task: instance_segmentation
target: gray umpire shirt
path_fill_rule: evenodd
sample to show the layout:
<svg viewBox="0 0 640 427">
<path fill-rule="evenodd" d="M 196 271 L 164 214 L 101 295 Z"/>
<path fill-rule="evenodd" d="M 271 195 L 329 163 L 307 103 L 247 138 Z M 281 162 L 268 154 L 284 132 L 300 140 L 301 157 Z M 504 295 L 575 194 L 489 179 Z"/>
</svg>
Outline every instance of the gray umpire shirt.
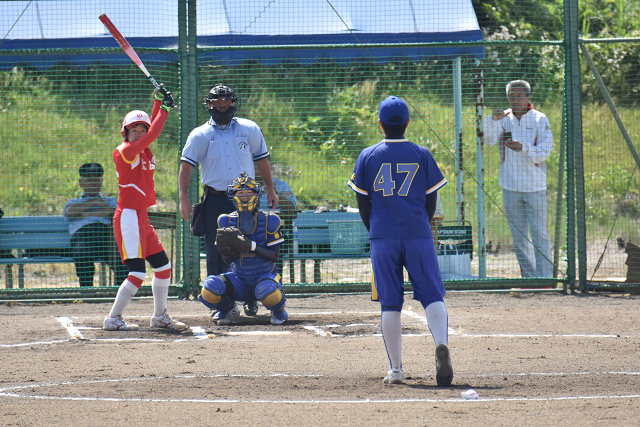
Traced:
<svg viewBox="0 0 640 427">
<path fill-rule="evenodd" d="M 251 120 L 240 118 L 234 118 L 229 127 L 225 130 L 220 129 L 211 118 L 206 124 L 196 128 L 190 133 L 182 153 L 181 160 L 189 163 L 195 167 L 197 163 L 201 163 L 201 178 L 202 184 L 220 191 L 226 191 L 227 187 L 242 171 L 255 178 L 254 162 L 268 157 L 269 153 L 262 133 L 258 125 Z"/>
</svg>

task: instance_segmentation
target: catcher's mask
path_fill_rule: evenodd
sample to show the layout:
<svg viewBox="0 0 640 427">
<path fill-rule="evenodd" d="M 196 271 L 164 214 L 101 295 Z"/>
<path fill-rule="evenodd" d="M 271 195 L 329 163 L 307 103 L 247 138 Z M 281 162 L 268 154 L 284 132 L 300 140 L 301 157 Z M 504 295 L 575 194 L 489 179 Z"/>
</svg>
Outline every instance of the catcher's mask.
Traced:
<svg viewBox="0 0 640 427">
<path fill-rule="evenodd" d="M 238 223 L 238 227 L 243 234 L 252 234 L 255 228 L 255 219 L 253 215 L 258 208 L 260 201 L 261 187 L 257 181 L 251 177 L 246 172 L 242 172 L 238 176 L 227 188 L 227 196 L 232 201 L 238 212 L 239 219 Z M 253 193 L 246 202 L 241 200 L 236 194 L 239 190 L 251 190 Z"/>
<path fill-rule="evenodd" d="M 215 122 L 224 129 L 228 127 L 232 120 L 236 111 L 240 108 L 241 102 L 240 98 L 237 97 L 231 88 L 221 83 L 219 83 L 212 88 L 207 96 L 204 100 L 203 104 Z M 212 104 L 213 102 L 218 100 L 229 100 L 233 102 L 233 105 L 227 108 L 226 111 L 222 112 Z"/>
<path fill-rule="evenodd" d="M 253 213 L 259 206 L 259 202 L 261 191 L 261 187 L 259 183 L 245 172 L 241 172 L 238 176 L 227 188 L 227 196 L 232 201 L 238 212 L 244 212 Z M 247 189 L 253 191 L 254 195 L 250 197 L 247 202 L 243 202 L 236 194 L 238 191 Z"/>
<path fill-rule="evenodd" d="M 121 129 L 121 133 L 124 139 L 128 141 L 128 132 L 129 128 L 139 123 L 147 124 L 147 129 L 149 129 L 151 125 L 151 121 L 147 113 L 143 111 L 137 110 L 133 110 L 126 115 L 123 121 L 123 124 Z"/>
</svg>

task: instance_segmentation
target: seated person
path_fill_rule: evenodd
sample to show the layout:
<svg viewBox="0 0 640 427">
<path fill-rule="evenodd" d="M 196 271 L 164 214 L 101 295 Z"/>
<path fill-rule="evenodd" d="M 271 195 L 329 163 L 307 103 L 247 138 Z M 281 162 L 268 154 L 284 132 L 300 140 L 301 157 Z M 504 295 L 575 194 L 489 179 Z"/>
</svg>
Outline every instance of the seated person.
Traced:
<svg viewBox="0 0 640 427">
<path fill-rule="evenodd" d="M 114 212 L 117 207 L 117 199 L 113 197 L 103 197 L 101 192 L 104 168 L 98 163 L 87 163 L 80 167 L 79 172 L 80 176 L 79 183 L 84 192 L 81 197 L 71 199 L 64 205 L 64 218 L 71 223 L 69 227 L 77 276 L 82 287 L 93 286 L 93 278 L 95 271 L 95 262 L 107 262 L 115 275 L 115 283 L 121 283 L 127 278 L 128 270 L 126 266 L 120 262 L 120 257 L 114 243 L 112 223 Z"/>
<path fill-rule="evenodd" d="M 285 238 L 285 242 L 282 245 L 281 253 L 286 254 L 290 254 L 293 243 L 293 225 L 292 221 L 297 217 L 297 200 L 290 186 L 286 181 L 272 177 L 276 192 L 279 198 L 278 206 L 275 211 L 282 220 L 282 233 Z M 265 210 L 270 211 L 266 193 L 260 195 L 260 207 Z M 278 270 L 282 275 L 283 271 L 282 257 L 280 257 L 277 263 Z M 261 177 L 258 171 L 256 171 L 256 179 L 262 186 L 263 184 Z"/>
<path fill-rule="evenodd" d="M 295 212 L 297 208 L 297 200 L 291 188 L 287 182 L 278 178 L 272 177 L 276 192 L 279 197 L 279 203 L 276 209 L 287 215 L 295 217 Z M 260 195 L 260 208 L 266 210 L 270 210 L 266 193 Z M 256 172 L 256 180 L 262 185 L 264 185 L 258 172 Z"/>
<path fill-rule="evenodd" d="M 288 319 L 288 313 L 284 310 L 286 298 L 282 289 L 281 277 L 275 265 L 279 257 L 281 243 L 285 241 L 280 232 L 280 218 L 274 213 L 268 213 L 258 209 L 261 188 L 258 182 L 243 172 L 228 186 L 227 194 L 237 209 L 233 213 L 219 215 L 218 228 L 235 227 L 242 233 L 242 239 L 233 238 L 233 242 L 242 242 L 241 255 L 232 256 L 228 246 L 221 244 L 219 236 L 216 243 L 225 263 L 230 265 L 229 272 L 219 275 L 212 275 L 206 278 L 199 298 L 202 303 L 213 311 L 213 319 L 219 325 L 229 325 L 241 314 L 235 302 L 244 302 L 245 315 L 256 316 L 258 308 L 258 301 L 271 312 L 271 324 L 280 325 Z"/>
</svg>

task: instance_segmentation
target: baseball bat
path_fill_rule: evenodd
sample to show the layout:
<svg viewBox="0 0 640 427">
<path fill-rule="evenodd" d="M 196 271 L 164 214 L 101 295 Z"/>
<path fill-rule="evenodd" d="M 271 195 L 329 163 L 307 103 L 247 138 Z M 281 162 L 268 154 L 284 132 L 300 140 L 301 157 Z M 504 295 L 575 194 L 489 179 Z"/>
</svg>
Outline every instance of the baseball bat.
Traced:
<svg viewBox="0 0 640 427">
<path fill-rule="evenodd" d="M 99 17 L 100 20 L 105 26 L 110 33 L 115 39 L 124 51 L 129 57 L 144 73 L 150 80 L 156 88 L 160 88 L 160 86 L 154 78 L 150 74 L 135 51 L 124 37 L 111 21 L 106 14 L 102 13 Z"/>
</svg>

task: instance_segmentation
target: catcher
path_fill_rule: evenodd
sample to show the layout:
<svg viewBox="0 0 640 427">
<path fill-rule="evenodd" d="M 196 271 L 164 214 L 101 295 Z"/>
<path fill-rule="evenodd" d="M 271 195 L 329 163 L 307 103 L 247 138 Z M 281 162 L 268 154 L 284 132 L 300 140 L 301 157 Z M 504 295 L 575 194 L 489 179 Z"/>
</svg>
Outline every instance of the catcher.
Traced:
<svg viewBox="0 0 640 427">
<path fill-rule="evenodd" d="M 280 247 L 284 240 L 280 230 L 280 219 L 275 213 L 267 213 L 258 209 L 261 189 L 256 180 L 243 172 L 227 187 L 227 195 L 237 209 L 230 214 L 219 215 L 216 243 L 219 252 L 230 266 L 229 272 L 219 275 L 211 275 L 205 279 L 199 299 L 206 306 L 216 312 L 213 318 L 219 326 L 231 324 L 241 313 L 235 302 L 240 301 L 245 303 L 245 315 L 248 307 L 255 309 L 248 312 L 253 315 L 257 314 L 257 301 L 261 302 L 264 307 L 271 311 L 271 324 L 276 325 L 281 324 L 288 319 L 288 313 L 284 310 L 286 298 L 282 289 L 281 277 L 276 266 L 280 251 Z"/>
</svg>

